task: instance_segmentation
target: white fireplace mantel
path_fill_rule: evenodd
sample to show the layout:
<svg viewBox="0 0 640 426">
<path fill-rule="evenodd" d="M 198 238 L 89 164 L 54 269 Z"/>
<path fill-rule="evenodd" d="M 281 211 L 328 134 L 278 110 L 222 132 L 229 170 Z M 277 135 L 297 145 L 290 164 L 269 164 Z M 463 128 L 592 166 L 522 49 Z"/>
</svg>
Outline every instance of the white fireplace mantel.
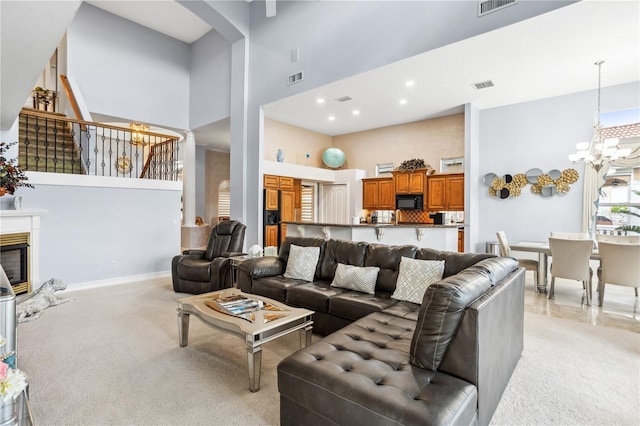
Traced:
<svg viewBox="0 0 640 426">
<path fill-rule="evenodd" d="M 32 290 L 36 289 L 42 284 L 40 280 L 40 217 L 48 212 L 43 209 L 22 209 L 20 210 L 0 210 L 0 234 L 9 234 L 26 232 L 30 232 L 30 258 L 29 263 L 30 267 L 29 274 Z"/>
</svg>

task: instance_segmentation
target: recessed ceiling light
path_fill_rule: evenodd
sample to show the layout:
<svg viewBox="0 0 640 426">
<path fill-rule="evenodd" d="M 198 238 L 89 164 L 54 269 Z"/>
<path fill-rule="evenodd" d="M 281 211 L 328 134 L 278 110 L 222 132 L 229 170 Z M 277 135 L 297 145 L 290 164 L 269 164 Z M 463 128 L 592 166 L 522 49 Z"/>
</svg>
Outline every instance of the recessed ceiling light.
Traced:
<svg viewBox="0 0 640 426">
<path fill-rule="evenodd" d="M 354 115 L 359 115 L 360 113 L 360 111 L 358 110 L 353 110 L 352 113 Z"/>
<path fill-rule="evenodd" d="M 414 86 L 415 82 L 412 80 L 408 80 L 410 81 L 406 81 L 405 85 L 406 87 L 410 87 Z"/>
<path fill-rule="evenodd" d="M 407 102 L 407 100 L 405 99 L 400 99 L 399 103 L 402 105 L 406 104 Z"/>
<path fill-rule="evenodd" d="M 333 121 L 335 120 L 335 116 L 329 116 L 328 119 L 329 121 Z"/>
<path fill-rule="evenodd" d="M 323 98 L 317 98 L 317 102 L 318 104 L 322 104 L 325 103 L 325 99 Z"/>
</svg>

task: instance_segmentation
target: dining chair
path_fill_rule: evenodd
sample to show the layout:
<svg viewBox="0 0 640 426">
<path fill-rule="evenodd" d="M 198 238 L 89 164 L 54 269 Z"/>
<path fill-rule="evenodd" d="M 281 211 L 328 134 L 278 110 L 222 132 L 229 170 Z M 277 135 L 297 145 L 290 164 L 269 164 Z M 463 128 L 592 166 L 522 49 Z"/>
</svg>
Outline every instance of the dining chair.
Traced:
<svg viewBox="0 0 640 426">
<path fill-rule="evenodd" d="M 521 267 L 525 268 L 527 270 L 533 271 L 534 275 L 534 282 L 535 292 L 538 293 L 538 273 L 539 263 L 537 260 L 527 259 L 516 259 Z M 496 234 L 498 240 L 500 251 L 501 256 L 506 257 L 512 257 L 511 252 L 510 246 L 507 239 L 505 231 L 498 231 Z"/>
<path fill-rule="evenodd" d="M 549 246 L 552 258 L 551 271 L 552 278 L 548 295 L 549 300 L 553 298 L 556 278 L 561 278 L 581 281 L 586 292 L 586 299 L 587 305 L 591 305 L 592 276 L 593 272 L 589 265 L 589 261 L 593 250 L 593 241 L 590 239 L 573 239 L 549 237 Z"/>
<path fill-rule="evenodd" d="M 601 241 L 599 244 L 599 252 L 601 259 L 601 266 L 598 271 L 598 298 L 599 306 L 602 307 L 604 298 L 605 284 L 612 284 L 624 286 L 634 287 L 636 297 L 638 297 L 638 287 L 640 287 L 640 243 L 615 242 Z"/>
<path fill-rule="evenodd" d="M 579 233 L 557 232 L 551 232 L 550 235 L 551 237 L 565 239 L 589 239 L 591 238 L 589 234 L 590 233 Z"/>
</svg>

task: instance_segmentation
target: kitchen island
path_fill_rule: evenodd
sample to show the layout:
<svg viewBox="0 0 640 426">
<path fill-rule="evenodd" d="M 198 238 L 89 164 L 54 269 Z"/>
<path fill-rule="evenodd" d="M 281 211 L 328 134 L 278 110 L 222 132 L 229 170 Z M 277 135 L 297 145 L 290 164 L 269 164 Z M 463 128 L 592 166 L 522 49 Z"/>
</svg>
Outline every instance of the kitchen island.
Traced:
<svg viewBox="0 0 640 426">
<path fill-rule="evenodd" d="M 414 245 L 421 248 L 430 248 L 439 250 L 458 251 L 458 229 L 464 225 L 441 225 L 410 223 L 390 224 L 386 223 L 376 224 L 340 224 L 297 222 L 283 222 L 286 226 L 287 236 L 297 236 L 339 239 L 391 245 Z"/>
</svg>

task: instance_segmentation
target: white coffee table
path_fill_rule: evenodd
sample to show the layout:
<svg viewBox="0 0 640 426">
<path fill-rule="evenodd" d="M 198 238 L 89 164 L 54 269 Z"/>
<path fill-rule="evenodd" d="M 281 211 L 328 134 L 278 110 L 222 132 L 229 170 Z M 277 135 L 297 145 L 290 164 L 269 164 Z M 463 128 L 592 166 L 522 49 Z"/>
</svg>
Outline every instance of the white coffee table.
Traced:
<svg viewBox="0 0 640 426">
<path fill-rule="evenodd" d="M 189 318 L 192 314 L 206 324 L 218 330 L 241 337 L 245 340 L 247 350 L 248 362 L 250 391 L 255 392 L 259 390 L 260 384 L 262 345 L 268 342 L 295 331 L 300 330 L 300 348 L 305 347 L 311 343 L 313 322 L 312 317 L 314 311 L 291 307 L 265 297 L 244 293 L 234 287 L 224 290 L 187 297 L 178 300 L 178 321 L 179 343 L 182 348 L 188 345 Z M 255 318 L 253 323 L 241 318 L 216 311 L 205 304 L 216 296 L 229 296 L 238 294 L 273 305 L 284 310 L 278 311 L 260 310 L 253 312 Z M 265 323 L 265 316 L 278 314 L 283 316 Z"/>
</svg>

